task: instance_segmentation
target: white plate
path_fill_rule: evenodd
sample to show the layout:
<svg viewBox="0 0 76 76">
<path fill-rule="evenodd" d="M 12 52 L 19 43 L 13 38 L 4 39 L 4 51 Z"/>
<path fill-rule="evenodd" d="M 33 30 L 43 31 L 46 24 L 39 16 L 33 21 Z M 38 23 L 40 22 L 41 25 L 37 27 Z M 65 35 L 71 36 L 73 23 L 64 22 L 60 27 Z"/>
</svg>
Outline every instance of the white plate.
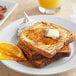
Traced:
<svg viewBox="0 0 76 76">
<path fill-rule="evenodd" d="M 57 61 L 51 64 L 50 64 L 43 68 L 39 69 L 31 67 L 24 65 L 21 63 L 20 63 L 13 61 L 3 61 L 5 60 L 1 61 L 1 62 L 10 68 L 19 72 L 25 73 L 25 74 L 40 75 L 49 75 L 61 73 L 69 70 L 76 67 L 76 53 L 75 42 L 70 44 L 71 46 L 71 52 L 72 50 L 70 57 L 67 57 Z M 69 30 L 76 33 L 76 24 L 73 23 L 69 21 L 53 15 L 37 15 L 35 16 L 30 16 L 31 18 L 37 21 L 46 21 L 52 23 L 54 23 L 63 27 L 64 27 Z M 17 28 L 20 23 L 21 23 L 23 19 L 20 19 L 10 24 L 5 28 L 1 31 L 0 32 L 0 41 L 7 41 L 15 43 L 19 42 L 18 41 L 17 32 Z"/>
<path fill-rule="evenodd" d="M 14 10 L 17 6 L 19 4 L 17 3 L 12 1 L 4 0 L 0 0 L 0 5 L 5 6 L 6 6 L 7 10 L 7 12 L 3 15 L 5 16 L 4 19 L 0 20 L 0 27 L 8 17 Z"/>
</svg>

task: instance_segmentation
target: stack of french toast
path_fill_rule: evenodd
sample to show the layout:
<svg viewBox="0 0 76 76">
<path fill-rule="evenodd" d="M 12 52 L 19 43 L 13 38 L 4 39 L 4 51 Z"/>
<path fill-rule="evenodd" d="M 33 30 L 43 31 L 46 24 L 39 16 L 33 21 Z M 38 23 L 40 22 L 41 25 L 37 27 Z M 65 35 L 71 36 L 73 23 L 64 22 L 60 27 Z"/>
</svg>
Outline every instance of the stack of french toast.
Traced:
<svg viewBox="0 0 76 76">
<path fill-rule="evenodd" d="M 68 30 L 61 27 L 52 23 L 45 22 L 41 21 L 42 22 L 38 22 L 33 25 L 29 27 L 21 33 L 19 37 L 20 39 L 17 45 L 18 45 L 18 46 L 24 53 L 28 61 L 33 65 L 38 68 L 41 68 L 55 61 L 65 57 L 69 57 L 71 53 L 71 50 L 69 44 L 70 43 L 76 40 L 76 35 Z"/>
</svg>

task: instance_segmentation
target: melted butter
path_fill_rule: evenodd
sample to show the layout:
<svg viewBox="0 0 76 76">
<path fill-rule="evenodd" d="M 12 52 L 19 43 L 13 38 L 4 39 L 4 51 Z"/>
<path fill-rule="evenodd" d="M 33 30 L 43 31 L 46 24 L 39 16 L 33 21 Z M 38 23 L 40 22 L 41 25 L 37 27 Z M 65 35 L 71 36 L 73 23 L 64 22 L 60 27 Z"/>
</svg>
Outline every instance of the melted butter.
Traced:
<svg viewBox="0 0 76 76">
<path fill-rule="evenodd" d="M 37 29 L 33 29 L 26 31 L 27 37 L 28 38 L 32 40 L 36 43 L 40 42 L 42 44 L 46 44 L 47 45 L 56 43 L 60 38 L 53 39 L 45 36 L 46 31 L 44 30 L 46 29 L 40 28 L 35 28 Z"/>
</svg>

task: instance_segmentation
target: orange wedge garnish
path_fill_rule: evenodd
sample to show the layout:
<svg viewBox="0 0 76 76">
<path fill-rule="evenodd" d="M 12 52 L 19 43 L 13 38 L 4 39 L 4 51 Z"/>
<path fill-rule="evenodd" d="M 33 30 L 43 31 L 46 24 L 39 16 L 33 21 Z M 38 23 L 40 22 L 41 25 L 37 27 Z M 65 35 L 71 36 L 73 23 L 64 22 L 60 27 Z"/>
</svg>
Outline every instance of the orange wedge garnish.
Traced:
<svg viewBox="0 0 76 76">
<path fill-rule="evenodd" d="M 19 61 L 24 61 L 24 59 L 19 58 L 10 56 L 0 53 L 0 60 L 9 60 L 18 61 L 21 62 Z"/>
<path fill-rule="evenodd" d="M 0 42 L 0 51 L 1 55 L 0 56 L 0 61 L 2 56 L 3 56 L 3 60 L 9 60 L 11 58 L 14 60 L 14 59 L 18 61 L 21 61 L 22 59 L 22 61 L 27 59 L 25 58 L 23 53 L 22 52 L 15 44 L 7 42 Z M 8 57 L 7 56 L 8 59 L 6 59 L 6 57 L 7 55 Z M 4 57 L 5 55 L 5 59 Z M 19 59 L 20 60 L 18 60 L 18 59 Z M 9 57 L 10 57 L 10 58 L 9 58 Z"/>
</svg>

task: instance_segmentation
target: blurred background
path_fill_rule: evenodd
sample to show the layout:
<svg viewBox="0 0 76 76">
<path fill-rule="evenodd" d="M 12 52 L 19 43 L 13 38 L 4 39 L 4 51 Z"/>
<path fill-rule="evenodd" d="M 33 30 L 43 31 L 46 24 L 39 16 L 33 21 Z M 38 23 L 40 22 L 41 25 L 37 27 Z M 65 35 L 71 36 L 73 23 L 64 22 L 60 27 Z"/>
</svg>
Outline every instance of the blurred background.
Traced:
<svg viewBox="0 0 76 76">
<path fill-rule="evenodd" d="M 4 24 L 3 26 L 6 24 L 10 23 L 10 22 L 18 19 L 23 17 L 24 16 L 23 12 L 26 11 L 26 13 L 30 16 L 31 15 L 44 14 L 40 12 L 38 8 L 39 7 L 38 2 L 38 0 L 8 0 L 10 1 L 14 1 L 18 3 L 18 6 L 10 16 L 8 21 L 8 18 L 7 20 Z M 59 16 L 66 18 L 68 18 L 72 15 L 75 14 L 74 8 L 76 8 L 76 0 L 69 0 L 65 1 L 67 0 L 62 0 L 61 4 L 61 8 L 57 13 L 53 14 Z M 17 15 L 15 17 L 11 16 L 13 15 Z M 74 6 L 73 7 L 73 5 L 74 5 Z"/>
</svg>

